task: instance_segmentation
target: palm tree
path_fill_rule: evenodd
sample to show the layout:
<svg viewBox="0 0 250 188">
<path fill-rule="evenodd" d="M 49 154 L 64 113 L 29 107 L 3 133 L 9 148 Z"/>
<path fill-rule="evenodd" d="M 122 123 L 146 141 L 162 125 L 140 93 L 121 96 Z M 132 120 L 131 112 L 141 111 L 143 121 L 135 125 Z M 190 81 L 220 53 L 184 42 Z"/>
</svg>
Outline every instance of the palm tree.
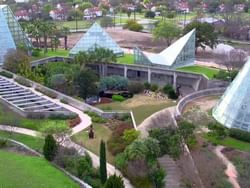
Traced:
<svg viewBox="0 0 250 188">
<path fill-rule="evenodd" d="M 66 51 L 68 48 L 67 44 L 68 36 L 70 33 L 70 28 L 68 27 L 62 27 L 61 32 L 61 33 L 64 38 L 64 47 Z"/>
<path fill-rule="evenodd" d="M 44 53 L 47 53 L 48 49 L 47 51 L 48 46 L 47 43 L 48 37 L 52 35 L 55 31 L 56 29 L 56 25 L 54 23 L 50 22 L 41 22 L 40 26 L 39 27 L 39 31 L 41 32 L 44 39 Z"/>
</svg>

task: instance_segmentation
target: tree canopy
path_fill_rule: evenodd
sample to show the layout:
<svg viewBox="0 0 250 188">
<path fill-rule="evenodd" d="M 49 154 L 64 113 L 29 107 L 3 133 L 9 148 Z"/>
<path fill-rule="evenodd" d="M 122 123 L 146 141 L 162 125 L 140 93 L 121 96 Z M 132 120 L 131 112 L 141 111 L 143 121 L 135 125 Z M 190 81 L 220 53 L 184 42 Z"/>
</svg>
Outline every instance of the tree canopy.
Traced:
<svg viewBox="0 0 250 188">
<path fill-rule="evenodd" d="M 196 29 L 196 50 L 199 46 L 200 47 L 203 49 L 205 49 L 206 46 L 208 46 L 213 49 L 217 44 L 217 32 L 216 34 L 215 29 L 212 24 L 207 23 L 203 23 L 196 21 L 194 21 L 187 25 L 184 29 L 184 34 L 188 33 L 189 32 L 194 29 Z"/>
<path fill-rule="evenodd" d="M 181 31 L 179 27 L 173 23 L 169 22 L 161 21 L 156 27 L 153 31 L 153 33 L 154 39 L 159 40 L 161 40 L 166 41 L 166 42 L 168 46 L 171 45 L 172 41 L 177 37 L 180 35 Z"/>
</svg>

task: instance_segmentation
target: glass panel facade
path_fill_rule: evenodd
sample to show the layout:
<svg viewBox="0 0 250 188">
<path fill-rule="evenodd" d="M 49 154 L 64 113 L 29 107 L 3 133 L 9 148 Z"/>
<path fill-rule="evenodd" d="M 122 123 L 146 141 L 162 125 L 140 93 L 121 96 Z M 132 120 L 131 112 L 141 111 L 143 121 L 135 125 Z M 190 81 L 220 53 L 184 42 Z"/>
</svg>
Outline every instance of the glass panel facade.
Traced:
<svg viewBox="0 0 250 188">
<path fill-rule="evenodd" d="M 141 64 L 152 65 L 152 63 L 147 57 L 140 49 L 136 47 L 135 49 L 134 47 L 134 60 L 136 64 Z"/>
<path fill-rule="evenodd" d="M 9 49 L 14 49 L 16 48 L 15 43 L 11 35 L 11 33 L 8 26 L 7 22 L 3 13 L 2 9 L 0 7 L 0 63 L 1 65 L 4 61 L 4 55 L 6 54 Z"/>
<path fill-rule="evenodd" d="M 92 50 L 95 48 L 100 47 L 108 49 L 114 51 L 112 52 L 118 56 L 122 56 L 124 52 L 123 51 L 113 39 L 96 23 L 93 24 L 93 25 L 86 33 L 77 43 L 70 51 L 70 55 L 74 55 L 80 52 L 81 51 L 87 51 Z"/>
<path fill-rule="evenodd" d="M 13 14 L 10 8 L 6 5 L 0 5 L 0 64 L 2 64 L 4 60 L 4 56 L 8 50 L 9 49 L 14 49 L 21 44 L 26 46 L 27 47 L 32 47 L 32 45 L 29 40 L 28 38 L 23 31 L 20 25 Z"/>
<path fill-rule="evenodd" d="M 147 57 L 140 49 L 136 48 L 134 50 L 135 63 L 138 64 L 153 65 L 155 66 L 166 67 L 170 69 L 175 69 L 179 67 L 188 66 L 193 65 L 195 60 L 195 29 L 178 40 L 162 52 L 158 54 L 155 54 L 153 58 L 151 56 Z M 153 59 L 155 60 L 150 60 Z"/>
<path fill-rule="evenodd" d="M 237 128 L 245 131 L 249 131 L 250 133 L 250 100 L 249 96 L 250 90 L 250 59 L 244 66 L 242 70 L 239 72 L 237 76 L 227 89 L 213 110 L 213 117 L 219 122 L 229 128 Z"/>
<path fill-rule="evenodd" d="M 16 45 L 17 46 L 21 44 L 22 44 L 28 47 L 32 47 L 32 45 L 25 33 L 23 32 L 22 28 L 16 19 L 13 13 L 10 8 L 6 5 L 2 5 L 2 11 L 8 24 L 8 26 L 13 38 Z"/>
</svg>

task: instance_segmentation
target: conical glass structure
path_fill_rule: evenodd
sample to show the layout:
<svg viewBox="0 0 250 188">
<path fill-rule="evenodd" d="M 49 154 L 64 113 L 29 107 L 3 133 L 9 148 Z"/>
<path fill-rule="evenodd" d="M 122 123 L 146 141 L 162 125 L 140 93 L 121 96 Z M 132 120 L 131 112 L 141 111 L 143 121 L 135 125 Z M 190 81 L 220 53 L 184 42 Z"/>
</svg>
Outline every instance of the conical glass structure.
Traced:
<svg viewBox="0 0 250 188">
<path fill-rule="evenodd" d="M 250 132 L 250 59 L 249 59 L 237 76 L 227 89 L 213 110 L 213 117 L 220 123 L 225 126 L 229 128 L 235 128 Z"/>
<path fill-rule="evenodd" d="M 16 19 L 13 13 L 9 7 L 10 6 L 4 5 L 0 5 L 0 64 L 2 64 L 4 60 L 4 56 L 10 48 L 11 49 L 16 49 L 17 46 L 22 45 L 26 46 L 27 47 L 32 47 L 32 45 L 29 40 L 25 33 L 23 31 L 20 25 Z"/>
<path fill-rule="evenodd" d="M 118 56 L 122 56 L 124 52 L 123 51 L 115 41 L 101 28 L 101 26 L 96 23 L 95 22 L 92 26 L 86 33 L 76 44 L 70 51 L 70 55 L 75 55 L 79 53 L 81 51 L 88 51 L 92 50 L 96 48 L 103 48 L 111 50 L 115 54 Z"/>
</svg>

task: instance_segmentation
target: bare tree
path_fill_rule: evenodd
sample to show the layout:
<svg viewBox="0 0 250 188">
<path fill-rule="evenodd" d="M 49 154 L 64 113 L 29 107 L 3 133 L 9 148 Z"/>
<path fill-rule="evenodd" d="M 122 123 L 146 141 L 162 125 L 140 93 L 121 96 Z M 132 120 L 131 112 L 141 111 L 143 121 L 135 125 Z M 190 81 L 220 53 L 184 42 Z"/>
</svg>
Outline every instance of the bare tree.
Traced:
<svg viewBox="0 0 250 188">
<path fill-rule="evenodd" d="M 245 63 L 247 59 L 247 53 L 244 51 L 240 49 L 234 49 L 227 53 L 227 54 L 225 53 L 221 55 L 221 59 L 223 59 L 225 60 L 221 63 L 225 66 L 226 66 L 228 71 L 230 72 L 232 71 L 241 69 L 242 67 Z"/>
</svg>

